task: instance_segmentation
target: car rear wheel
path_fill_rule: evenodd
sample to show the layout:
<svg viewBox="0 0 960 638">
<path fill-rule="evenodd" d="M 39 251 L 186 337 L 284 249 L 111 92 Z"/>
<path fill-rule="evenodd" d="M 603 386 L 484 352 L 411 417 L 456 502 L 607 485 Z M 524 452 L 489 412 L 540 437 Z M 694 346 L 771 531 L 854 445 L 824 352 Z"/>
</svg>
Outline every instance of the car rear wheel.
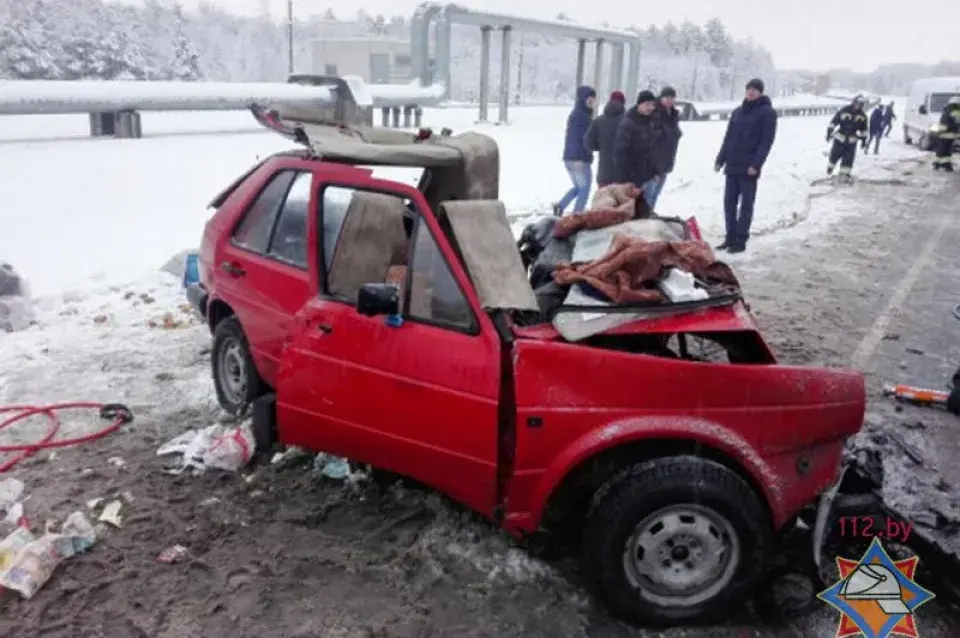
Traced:
<svg viewBox="0 0 960 638">
<path fill-rule="evenodd" d="M 596 595 L 616 614 L 634 623 L 662 625 L 720 619 L 743 605 L 744 597 L 761 578 L 772 532 L 768 514 L 753 489 L 733 471 L 714 461 L 694 456 L 678 456 L 649 461 L 634 466 L 614 477 L 597 492 L 586 520 L 583 541 L 582 568 Z"/>
<path fill-rule="evenodd" d="M 248 342 L 244 334 L 240 323 L 236 316 L 231 316 L 220 321 L 214 329 L 213 344 L 211 355 L 212 373 L 218 402 L 224 410 L 231 414 L 238 415 L 244 412 L 251 402 L 266 391 L 266 385 L 259 376 L 252 358 Z"/>
</svg>

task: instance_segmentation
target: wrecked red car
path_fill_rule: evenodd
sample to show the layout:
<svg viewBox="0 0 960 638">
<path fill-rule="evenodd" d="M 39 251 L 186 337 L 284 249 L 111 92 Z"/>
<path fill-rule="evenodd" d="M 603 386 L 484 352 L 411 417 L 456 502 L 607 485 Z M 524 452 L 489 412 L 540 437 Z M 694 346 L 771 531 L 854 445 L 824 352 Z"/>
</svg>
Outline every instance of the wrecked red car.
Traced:
<svg viewBox="0 0 960 638">
<path fill-rule="evenodd" d="M 237 412 L 265 393 L 275 393 L 275 430 L 258 438 L 324 451 L 417 479 L 493 520 L 518 538 L 544 530 L 578 530 L 585 578 L 599 599 L 618 615 L 639 623 L 674 623 L 726 616 L 757 583 L 776 535 L 837 478 L 845 440 L 861 428 L 866 396 L 860 371 L 778 365 L 738 293 L 727 288 L 702 300 L 626 307 L 566 299 L 546 313 L 532 286 L 498 194 L 499 157 L 495 141 L 480 134 L 417 136 L 391 131 L 345 129 L 299 122 L 296 136 L 310 148 L 267 158 L 217 197 L 202 239 L 199 283 L 187 290 L 213 331 L 212 370 L 222 407 Z M 424 169 L 418 186 L 380 179 L 364 166 L 410 166 Z M 637 232 L 685 233 L 680 222 L 651 219 Z M 702 356 L 696 346 L 711 346 L 718 356 Z"/>
</svg>

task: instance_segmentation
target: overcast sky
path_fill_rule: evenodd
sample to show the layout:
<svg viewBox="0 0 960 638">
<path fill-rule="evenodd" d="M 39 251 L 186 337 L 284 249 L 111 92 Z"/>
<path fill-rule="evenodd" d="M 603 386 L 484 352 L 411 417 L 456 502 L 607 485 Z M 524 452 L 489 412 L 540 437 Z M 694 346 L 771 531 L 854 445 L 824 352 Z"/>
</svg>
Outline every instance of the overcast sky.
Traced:
<svg viewBox="0 0 960 638">
<path fill-rule="evenodd" d="M 881 63 L 913 61 L 933 64 L 943 59 L 960 59 L 960 10 L 954 0 L 927 0 L 917 5 L 901 0 L 720 0 L 670 0 L 658 2 L 633 2 L 622 0 L 528 0 L 461 0 L 460 4 L 472 8 L 526 15 L 532 17 L 552 17 L 562 11 L 575 20 L 596 25 L 605 20 L 615 26 L 662 24 L 669 20 L 677 22 L 688 19 L 701 24 L 714 15 L 721 18 L 736 37 L 750 37 L 770 50 L 778 67 L 822 69 L 833 67 L 845 67 L 868 72 Z M 296 16 L 305 17 L 313 13 L 323 13 L 329 6 L 341 18 L 353 17 L 361 7 L 370 14 L 411 16 L 419 0 L 294 0 Z M 265 3 L 277 17 L 286 15 L 286 0 L 209 0 L 237 13 L 256 14 Z M 183 0 L 186 5 L 195 5 L 197 0 Z"/>
</svg>

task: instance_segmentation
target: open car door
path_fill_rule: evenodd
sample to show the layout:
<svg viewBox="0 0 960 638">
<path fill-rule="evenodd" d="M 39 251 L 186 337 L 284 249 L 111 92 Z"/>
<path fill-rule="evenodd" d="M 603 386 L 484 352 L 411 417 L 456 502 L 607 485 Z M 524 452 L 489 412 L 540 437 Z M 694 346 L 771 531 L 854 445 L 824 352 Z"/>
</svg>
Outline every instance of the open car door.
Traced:
<svg viewBox="0 0 960 638">
<path fill-rule="evenodd" d="M 490 516 L 497 505 L 498 406 L 500 391 L 500 341 L 466 274 L 419 190 L 364 176 L 344 176 L 335 183 L 320 184 L 319 256 L 315 260 L 320 271 L 320 292 L 297 314 L 282 355 L 277 380 L 278 437 L 282 442 L 328 452 L 417 479 Z M 358 293 L 365 284 L 398 283 L 401 290 L 398 315 L 362 314 L 357 310 Z"/>
</svg>

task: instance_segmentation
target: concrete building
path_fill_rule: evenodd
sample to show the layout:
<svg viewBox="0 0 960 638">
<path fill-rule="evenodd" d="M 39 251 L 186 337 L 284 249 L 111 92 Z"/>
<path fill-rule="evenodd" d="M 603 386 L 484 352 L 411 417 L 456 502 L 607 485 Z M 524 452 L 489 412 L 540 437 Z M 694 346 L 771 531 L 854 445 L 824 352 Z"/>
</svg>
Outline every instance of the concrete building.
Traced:
<svg viewBox="0 0 960 638">
<path fill-rule="evenodd" d="M 406 84 L 412 80 L 411 46 L 409 41 L 383 38 L 325 38 L 312 41 L 312 73 L 338 76 L 353 75 L 359 76 L 368 84 Z"/>
</svg>

